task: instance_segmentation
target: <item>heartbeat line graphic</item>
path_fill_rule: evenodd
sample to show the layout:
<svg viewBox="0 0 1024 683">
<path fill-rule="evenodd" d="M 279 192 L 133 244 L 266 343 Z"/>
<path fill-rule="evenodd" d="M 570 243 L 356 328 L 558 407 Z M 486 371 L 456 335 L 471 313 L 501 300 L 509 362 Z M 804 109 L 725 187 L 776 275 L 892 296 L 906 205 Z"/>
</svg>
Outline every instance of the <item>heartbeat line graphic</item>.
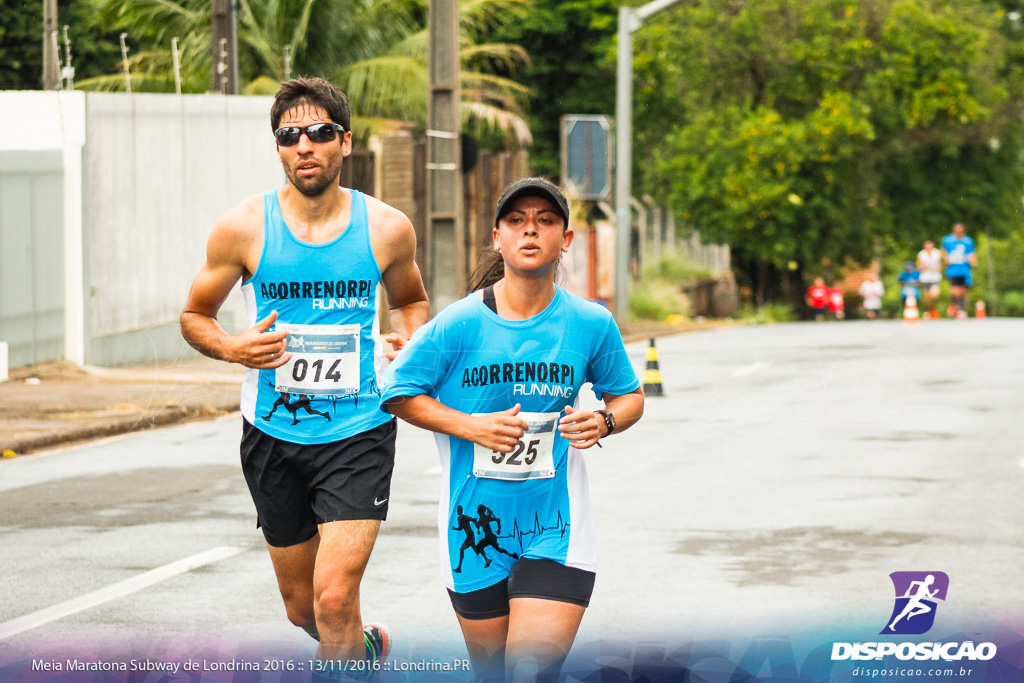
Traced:
<svg viewBox="0 0 1024 683">
<path fill-rule="evenodd" d="M 570 524 L 563 521 L 561 512 L 559 511 L 554 525 L 549 527 L 543 527 L 539 521 L 539 516 L 535 513 L 533 528 L 529 530 L 521 530 L 518 524 L 518 517 L 514 520 L 512 529 L 509 534 L 497 537 L 505 539 L 515 539 L 519 545 L 520 550 L 524 549 L 523 537 L 533 535 L 539 535 L 551 530 L 560 530 L 560 538 L 564 538 L 564 535 Z"/>
</svg>

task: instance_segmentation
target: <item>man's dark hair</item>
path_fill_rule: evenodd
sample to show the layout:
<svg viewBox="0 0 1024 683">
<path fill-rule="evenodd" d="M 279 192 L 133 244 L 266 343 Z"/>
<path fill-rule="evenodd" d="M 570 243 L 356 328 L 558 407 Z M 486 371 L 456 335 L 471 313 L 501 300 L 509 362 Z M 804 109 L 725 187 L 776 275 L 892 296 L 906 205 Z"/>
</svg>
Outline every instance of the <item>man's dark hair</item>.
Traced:
<svg viewBox="0 0 1024 683">
<path fill-rule="evenodd" d="M 278 128 L 281 117 L 292 108 L 305 105 L 323 109 L 333 122 L 343 126 L 346 131 L 350 131 L 350 113 L 347 95 L 326 80 L 319 78 L 298 78 L 284 82 L 275 97 L 271 112 L 271 122 L 273 131 Z"/>
</svg>

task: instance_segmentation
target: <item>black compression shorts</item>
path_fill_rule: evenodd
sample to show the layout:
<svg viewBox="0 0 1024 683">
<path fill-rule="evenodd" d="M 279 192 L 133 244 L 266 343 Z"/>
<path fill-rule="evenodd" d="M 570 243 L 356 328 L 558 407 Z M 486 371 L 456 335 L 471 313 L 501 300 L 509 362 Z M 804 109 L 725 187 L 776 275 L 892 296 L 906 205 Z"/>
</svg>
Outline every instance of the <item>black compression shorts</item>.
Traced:
<svg viewBox="0 0 1024 683">
<path fill-rule="evenodd" d="M 477 620 L 501 617 L 510 614 L 509 600 L 513 598 L 536 598 L 569 603 L 587 607 L 593 591 L 596 576 L 593 572 L 566 566 L 552 560 L 524 558 L 517 561 L 512 567 L 508 577 L 488 587 L 465 593 L 458 593 L 448 590 L 455 611 L 464 619 Z"/>
</svg>

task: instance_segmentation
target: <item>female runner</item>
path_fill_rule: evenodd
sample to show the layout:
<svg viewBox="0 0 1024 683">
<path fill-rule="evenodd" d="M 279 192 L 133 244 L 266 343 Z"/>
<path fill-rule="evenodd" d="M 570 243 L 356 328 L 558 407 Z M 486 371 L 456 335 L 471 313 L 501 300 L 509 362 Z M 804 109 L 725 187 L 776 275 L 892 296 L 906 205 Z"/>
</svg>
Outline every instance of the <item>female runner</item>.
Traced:
<svg viewBox="0 0 1024 683">
<path fill-rule="evenodd" d="M 605 436 L 625 430 L 642 417 L 644 397 L 613 318 L 605 308 L 572 295 L 555 284 L 556 265 L 573 240 L 567 201 L 555 185 L 536 177 L 510 184 L 498 201 L 495 220 L 493 264 L 482 266 L 474 292 L 451 305 L 415 333 L 384 377 L 384 409 L 413 424 L 435 432 L 442 462 L 444 495 L 439 510 L 443 575 L 478 677 L 509 675 L 555 677 L 572 643 L 593 590 L 596 569 L 595 534 L 583 453 Z M 605 411 L 579 410 L 579 390 L 586 381 L 605 402 Z"/>
</svg>

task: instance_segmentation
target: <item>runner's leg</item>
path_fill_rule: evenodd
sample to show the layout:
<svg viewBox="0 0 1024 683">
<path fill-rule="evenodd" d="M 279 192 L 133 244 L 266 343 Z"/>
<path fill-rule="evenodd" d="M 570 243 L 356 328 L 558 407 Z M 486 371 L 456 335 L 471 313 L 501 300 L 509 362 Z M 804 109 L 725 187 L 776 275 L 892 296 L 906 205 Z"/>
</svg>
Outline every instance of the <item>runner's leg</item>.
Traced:
<svg viewBox="0 0 1024 683">
<path fill-rule="evenodd" d="M 566 602 L 535 598 L 512 598 L 510 604 L 508 635 L 506 641 L 506 667 L 510 681 L 520 680 L 524 676 L 539 676 L 540 680 L 556 680 L 561 666 L 571 647 L 586 609 L 582 606 Z"/>
<path fill-rule="evenodd" d="M 380 520 L 352 520 L 325 523 L 320 526 L 320 542 L 312 579 L 313 604 L 321 645 L 317 656 L 323 660 L 364 659 L 366 654 L 359 600 L 359 587 L 380 526 Z"/>
<path fill-rule="evenodd" d="M 467 647 L 476 679 L 481 680 L 502 679 L 505 663 L 505 647 L 509 625 L 509 615 L 488 619 L 468 619 L 457 614 Z"/>
<path fill-rule="evenodd" d="M 314 611 L 313 580 L 314 570 L 320 538 L 317 534 L 306 542 L 283 548 L 268 546 L 280 592 L 284 601 L 288 618 L 292 623 L 304 629 L 312 635 L 316 634 L 316 623 Z"/>
</svg>

